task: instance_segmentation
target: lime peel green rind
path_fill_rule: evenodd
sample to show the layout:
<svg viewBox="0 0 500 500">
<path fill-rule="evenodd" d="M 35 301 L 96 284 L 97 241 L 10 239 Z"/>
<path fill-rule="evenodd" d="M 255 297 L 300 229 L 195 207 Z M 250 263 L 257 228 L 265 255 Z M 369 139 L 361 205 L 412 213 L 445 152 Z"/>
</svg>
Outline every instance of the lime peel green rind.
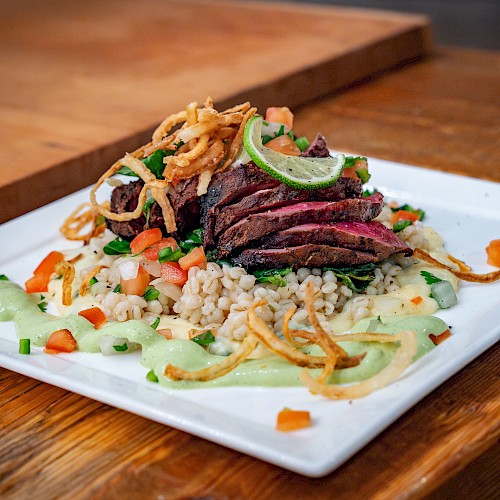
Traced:
<svg viewBox="0 0 500 500">
<path fill-rule="evenodd" d="M 255 116 L 250 119 L 245 128 L 243 141 L 245 149 L 256 165 L 285 184 L 298 189 L 315 189 L 324 188 L 335 184 L 343 171 L 345 160 L 344 155 L 339 154 L 334 157 L 322 158 L 310 158 L 286 155 L 275 151 L 262 144 L 261 133 L 263 120 L 261 116 Z"/>
</svg>

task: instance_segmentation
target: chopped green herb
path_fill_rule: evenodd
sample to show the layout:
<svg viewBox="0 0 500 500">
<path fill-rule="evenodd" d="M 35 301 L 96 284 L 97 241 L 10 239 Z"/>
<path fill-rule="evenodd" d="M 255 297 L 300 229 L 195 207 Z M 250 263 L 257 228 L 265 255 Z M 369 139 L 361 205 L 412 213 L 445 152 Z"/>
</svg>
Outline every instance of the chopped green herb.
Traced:
<svg viewBox="0 0 500 500">
<path fill-rule="evenodd" d="M 378 266 L 372 263 L 362 265 L 342 268 L 330 268 L 332 267 L 323 268 L 323 271 L 331 271 L 336 275 L 337 279 L 340 279 L 345 286 L 356 292 L 364 291 L 375 277 L 375 270 Z"/>
<path fill-rule="evenodd" d="M 145 215 L 146 221 L 145 225 L 145 229 L 148 229 L 149 227 L 150 218 L 151 214 L 151 206 L 155 203 L 155 199 L 153 198 L 149 198 L 145 203 L 142 210 Z"/>
<path fill-rule="evenodd" d="M 289 130 L 291 131 L 287 134 L 294 142 L 295 140 L 295 136 L 293 130 Z"/>
<path fill-rule="evenodd" d="M 158 383 L 159 381 L 159 380 L 154 371 L 155 370 L 151 370 L 147 373 L 146 378 L 147 380 L 154 383 Z"/>
<path fill-rule="evenodd" d="M 254 271 L 253 273 L 259 283 L 266 282 L 276 285 L 279 287 L 283 287 L 287 285 L 287 280 L 283 277 L 292 271 L 292 268 L 288 268 L 280 269 L 273 269 Z"/>
<path fill-rule="evenodd" d="M 400 206 L 392 208 L 391 209 L 392 212 L 396 212 L 401 210 L 409 212 L 417 215 L 419 219 L 419 220 L 423 220 L 425 216 L 425 211 L 421 209 L 416 209 L 411 206 L 407 204 L 405 204 Z"/>
<path fill-rule="evenodd" d="M 176 150 L 157 150 L 147 157 L 141 160 L 150 171 L 154 174 L 157 179 L 163 179 L 163 173 L 165 166 L 163 162 L 163 158 L 174 154 Z M 123 166 L 115 173 L 134 177 L 140 177 L 128 167 Z"/>
<path fill-rule="evenodd" d="M 361 168 L 356 170 L 356 175 L 359 177 L 363 184 L 367 183 L 371 177 L 371 175 L 366 168 Z"/>
<path fill-rule="evenodd" d="M 90 287 L 91 286 L 95 284 L 96 282 L 97 284 L 97 280 L 94 276 L 89 282 Z"/>
<path fill-rule="evenodd" d="M 395 222 L 393 226 L 393 232 L 396 233 L 401 231 L 407 227 L 413 224 L 411 220 L 401 220 L 396 222 Z"/>
<path fill-rule="evenodd" d="M 113 345 L 114 350 L 118 352 L 123 352 L 128 350 L 128 346 L 127 343 L 125 343 L 121 345 Z"/>
<path fill-rule="evenodd" d="M 272 140 L 274 137 L 268 134 L 267 134 L 262 137 L 262 144 L 264 145 L 268 142 Z"/>
<path fill-rule="evenodd" d="M 179 245 L 182 250 L 187 253 L 194 248 L 203 245 L 203 228 L 199 228 L 194 230 L 187 234 L 186 239 L 182 241 L 180 241 Z"/>
<path fill-rule="evenodd" d="M 43 301 L 37 304 L 37 305 L 40 310 L 45 313 L 47 310 L 47 305 L 48 305 L 46 301 Z"/>
<path fill-rule="evenodd" d="M 159 315 L 151 326 L 154 329 L 156 329 L 158 326 L 160 322 L 160 318 Z"/>
<path fill-rule="evenodd" d="M 276 132 L 275 137 L 279 137 L 280 136 L 285 135 L 285 128 L 284 124 L 281 124 L 279 129 L 277 133 Z"/>
<path fill-rule="evenodd" d="M 22 354 L 26 354 L 24 355 L 30 354 L 30 339 L 20 339 L 19 342 L 19 353 Z"/>
<path fill-rule="evenodd" d="M 144 299 L 149 302 L 150 301 L 157 299 L 160 293 L 157 289 L 152 286 L 148 286 L 143 296 Z"/>
<path fill-rule="evenodd" d="M 367 161 L 367 159 L 368 158 L 359 156 L 355 157 L 351 156 L 346 156 L 345 159 L 344 168 L 350 168 L 354 167 L 355 163 L 358 161 Z"/>
<path fill-rule="evenodd" d="M 0 274 L 0 281 L 10 281 L 8 277 L 6 275 L 2 274 L 1 276 Z"/>
<path fill-rule="evenodd" d="M 199 345 L 201 346 L 205 346 L 210 344 L 214 342 L 215 341 L 215 337 L 214 336 L 210 330 L 207 331 L 196 336 L 191 339 L 193 341 Z"/>
<path fill-rule="evenodd" d="M 428 285 L 431 285 L 435 283 L 442 282 L 443 280 L 437 277 L 431 273 L 427 271 L 421 271 L 421 276 L 424 277 L 425 280 Z"/>
<path fill-rule="evenodd" d="M 119 283 L 118 286 L 117 284 L 113 290 L 114 293 L 121 293 L 121 286 Z"/>
<path fill-rule="evenodd" d="M 160 263 L 169 262 L 177 262 L 180 258 L 184 256 L 184 254 L 180 248 L 174 251 L 171 247 L 166 247 L 162 249 L 161 249 L 158 254 L 158 260 Z"/>
<path fill-rule="evenodd" d="M 299 148 L 302 151 L 306 150 L 309 146 L 310 145 L 310 141 L 304 136 L 303 136 L 295 139 L 295 143 Z"/>
<path fill-rule="evenodd" d="M 374 188 L 367 188 L 363 191 L 362 195 L 363 197 L 367 197 L 371 196 L 379 191 L 378 190 L 376 187 L 372 187 Z"/>
<path fill-rule="evenodd" d="M 377 321 L 381 322 L 382 323 L 381 317 L 379 314 L 377 317 Z"/>
<path fill-rule="evenodd" d="M 103 249 L 104 253 L 107 255 L 114 255 L 127 254 L 131 253 L 130 243 L 122 238 L 118 237 L 107 244 Z"/>
</svg>

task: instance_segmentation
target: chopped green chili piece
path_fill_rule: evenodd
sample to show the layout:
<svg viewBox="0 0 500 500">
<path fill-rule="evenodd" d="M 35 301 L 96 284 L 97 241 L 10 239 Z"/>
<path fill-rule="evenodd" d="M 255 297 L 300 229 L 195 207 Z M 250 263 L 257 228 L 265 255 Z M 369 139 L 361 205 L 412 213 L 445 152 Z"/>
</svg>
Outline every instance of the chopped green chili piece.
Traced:
<svg viewBox="0 0 500 500">
<path fill-rule="evenodd" d="M 159 315 L 151 326 L 154 329 L 156 329 L 158 326 L 160 322 L 160 318 Z"/>
<path fill-rule="evenodd" d="M 396 233 L 401 231 L 407 227 L 413 224 L 411 220 L 401 220 L 396 222 L 395 222 L 393 226 L 393 232 Z"/>
<path fill-rule="evenodd" d="M 146 378 L 147 380 L 154 383 L 158 383 L 159 381 L 159 380 L 154 371 L 155 370 L 151 370 L 147 373 Z"/>
<path fill-rule="evenodd" d="M 97 279 L 94 277 L 89 281 L 89 285 L 91 286 L 96 283 L 97 283 Z"/>
<path fill-rule="evenodd" d="M 113 345 L 114 350 L 118 352 L 123 352 L 128 350 L 128 346 L 127 343 L 125 343 L 121 345 Z"/>
<path fill-rule="evenodd" d="M 152 286 L 148 286 L 143 296 L 144 299 L 149 302 L 150 301 L 157 299 L 160 293 L 157 289 Z"/>
<path fill-rule="evenodd" d="M 114 293 L 121 293 L 121 286 L 119 283 L 118 286 L 117 284 L 113 290 Z"/>
<path fill-rule="evenodd" d="M 169 262 L 177 262 L 180 258 L 184 256 L 184 254 L 180 248 L 174 251 L 171 247 L 166 247 L 162 249 L 161 249 L 158 254 L 158 260 L 160 263 Z"/>
<path fill-rule="evenodd" d="M 264 145 L 268 142 L 272 140 L 274 137 L 268 134 L 267 134 L 262 137 L 262 144 Z"/>
<path fill-rule="evenodd" d="M 30 339 L 20 339 L 19 342 L 19 353 L 22 354 L 30 354 Z"/>
<path fill-rule="evenodd" d="M 299 137 L 295 139 L 295 143 L 299 148 L 302 151 L 306 150 L 309 146 L 310 145 L 310 141 L 306 138 L 308 137 L 302 136 L 304 137 Z"/>
<path fill-rule="evenodd" d="M 363 184 L 367 183 L 371 177 L 371 175 L 366 168 L 361 168 L 356 170 L 356 174 Z"/>
<path fill-rule="evenodd" d="M 205 346 L 210 344 L 214 342 L 215 338 L 210 330 L 207 331 L 196 336 L 191 339 L 193 341 L 199 345 L 201 346 Z"/>
<path fill-rule="evenodd" d="M 358 161 L 367 161 L 367 159 L 368 158 L 359 156 L 355 157 L 351 156 L 346 156 L 345 159 L 344 168 L 350 168 L 354 167 L 355 163 Z"/>
<path fill-rule="evenodd" d="M 107 255 L 114 255 L 127 254 L 131 253 L 130 243 L 122 238 L 118 237 L 110 242 L 103 248 L 103 252 Z"/>
</svg>

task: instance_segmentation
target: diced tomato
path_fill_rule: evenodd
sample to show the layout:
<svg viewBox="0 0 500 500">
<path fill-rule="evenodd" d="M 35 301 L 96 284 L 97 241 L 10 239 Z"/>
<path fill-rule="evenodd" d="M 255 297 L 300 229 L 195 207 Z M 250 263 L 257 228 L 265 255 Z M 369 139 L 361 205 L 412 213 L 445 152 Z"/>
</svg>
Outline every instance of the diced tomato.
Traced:
<svg viewBox="0 0 500 500">
<path fill-rule="evenodd" d="M 436 345 L 438 345 L 447 339 L 451 337 L 451 333 L 449 329 L 448 329 L 439 335 L 429 334 L 429 337 L 432 342 Z"/>
<path fill-rule="evenodd" d="M 148 229 L 144 231 L 139 234 L 131 241 L 130 246 L 132 254 L 137 254 L 141 252 L 155 243 L 162 239 L 162 234 L 160 228 L 154 228 L 152 229 Z"/>
<path fill-rule="evenodd" d="M 281 123 L 287 126 L 290 131 L 293 127 L 293 121 L 294 115 L 288 107 L 268 107 L 266 111 L 265 121 L 272 122 Z"/>
<path fill-rule="evenodd" d="M 51 276 L 55 271 L 55 266 L 64 260 L 63 254 L 59 252 L 53 251 L 48 254 L 37 267 L 34 272 L 34 276 L 25 283 L 27 293 L 31 293 L 48 292 L 48 285 Z"/>
<path fill-rule="evenodd" d="M 288 135 L 281 135 L 267 142 L 265 146 L 273 150 L 286 155 L 293 156 L 299 156 L 301 152 L 300 148 L 296 144 L 292 138 Z"/>
<path fill-rule="evenodd" d="M 185 284 L 188 278 L 188 271 L 181 268 L 179 264 L 175 262 L 166 262 L 161 265 L 161 275 L 163 279 L 167 282 L 175 284 L 181 286 Z"/>
<path fill-rule="evenodd" d="M 125 280 L 121 278 L 120 283 L 121 293 L 128 295 L 136 295 L 141 296 L 145 293 L 146 289 L 149 284 L 150 280 L 150 276 L 148 272 L 139 264 L 138 272 L 136 278 Z"/>
<path fill-rule="evenodd" d="M 411 302 L 414 303 L 415 305 L 419 305 L 423 300 L 424 299 L 420 296 L 417 296 L 413 298 L 412 297 Z"/>
<path fill-rule="evenodd" d="M 143 252 L 143 256 L 148 259 L 154 261 L 158 260 L 158 255 L 160 250 L 167 247 L 171 247 L 174 251 L 178 248 L 178 244 L 174 238 L 168 237 L 170 238 L 163 238 L 159 241 L 153 244 Z"/>
<path fill-rule="evenodd" d="M 360 179 L 359 178 L 354 167 L 350 167 L 348 168 L 344 168 L 341 175 L 343 177 L 356 179 Z"/>
<path fill-rule="evenodd" d="M 393 213 L 391 219 L 391 223 L 393 224 L 397 222 L 405 220 L 409 220 L 413 222 L 419 220 L 419 216 L 415 213 L 403 210 L 397 210 L 399 211 Z"/>
<path fill-rule="evenodd" d="M 56 331 L 51 334 L 47 342 L 44 352 L 51 354 L 55 354 L 61 352 L 71 352 L 77 347 L 77 342 L 69 330 L 65 329 L 61 329 Z"/>
<path fill-rule="evenodd" d="M 95 328 L 97 328 L 101 325 L 106 322 L 106 317 L 103 311 L 98 307 L 91 307 L 93 308 L 86 309 L 79 312 L 78 315 L 79 315 L 85 318 L 89 321 L 94 324 Z"/>
<path fill-rule="evenodd" d="M 280 431 L 285 432 L 296 430 L 308 427 L 311 425 L 310 411 L 302 411 L 296 410 L 284 409 L 278 414 L 276 426 L 276 429 Z"/>
<path fill-rule="evenodd" d="M 187 270 L 193 266 L 197 266 L 202 263 L 206 261 L 206 256 L 203 247 L 197 247 L 192 250 L 185 256 L 180 258 L 178 262 L 179 266 L 184 270 Z"/>
<path fill-rule="evenodd" d="M 488 256 L 487 263 L 493 266 L 500 267 L 500 239 L 496 239 L 491 241 L 489 245 L 485 248 Z"/>
<path fill-rule="evenodd" d="M 42 261 L 35 270 L 33 274 L 35 275 L 46 274 L 50 275 L 54 272 L 56 264 L 63 261 L 64 257 L 62 253 L 55 251 L 48 254 Z"/>
</svg>

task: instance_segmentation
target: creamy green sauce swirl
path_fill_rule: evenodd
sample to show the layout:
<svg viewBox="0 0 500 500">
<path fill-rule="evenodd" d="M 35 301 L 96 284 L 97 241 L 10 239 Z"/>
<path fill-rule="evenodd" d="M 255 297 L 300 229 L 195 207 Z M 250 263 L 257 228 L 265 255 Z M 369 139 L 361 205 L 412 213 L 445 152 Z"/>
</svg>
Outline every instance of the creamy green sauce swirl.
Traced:
<svg viewBox="0 0 500 500">
<path fill-rule="evenodd" d="M 145 368 L 154 370 L 161 385 L 171 388 L 193 388 L 223 386 L 295 386 L 302 385 L 299 379 L 301 368 L 273 355 L 265 358 L 247 360 L 225 376 L 207 382 L 185 381 L 173 381 L 163 375 L 166 365 L 171 364 L 190 371 L 200 369 L 221 362 L 225 357 L 210 354 L 195 342 L 180 339 L 168 340 L 158 334 L 144 322 L 137 320 L 108 324 L 97 330 L 89 321 L 78 315 L 59 317 L 41 312 L 33 299 L 17 285 L 9 281 L 0 281 L 0 321 L 14 321 L 18 338 L 28 338 L 35 346 L 44 347 L 51 333 L 60 329 L 68 329 L 76 340 L 78 349 L 83 352 L 99 353 L 98 339 L 102 334 L 125 338 L 142 346 L 141 362 Z M 351 332 L 364 332 L 370 324 L 370 330 L 381 333 L 396 334 L 402 330 L 415 330 L 417 337 L 418 348 L 414 361 L 435 347 L 427 335 L 431 333 L 438 335 L 448 328 L 442 320 L 433 316 L 393 316 L 374 322 L 367 319 L 361 321 L 352 328 Z M 350 355 L 367 354 L 357 367 L 335 371 L 330 378 L 329 383 L 349 383 L 364 380 L 376 374 L 390 362 L 398 346 L 393 344 L 372 342 L 338 342 Z M 322 355 L 321 350 L 314 346 L 310 353 Z"/>
</svg>

